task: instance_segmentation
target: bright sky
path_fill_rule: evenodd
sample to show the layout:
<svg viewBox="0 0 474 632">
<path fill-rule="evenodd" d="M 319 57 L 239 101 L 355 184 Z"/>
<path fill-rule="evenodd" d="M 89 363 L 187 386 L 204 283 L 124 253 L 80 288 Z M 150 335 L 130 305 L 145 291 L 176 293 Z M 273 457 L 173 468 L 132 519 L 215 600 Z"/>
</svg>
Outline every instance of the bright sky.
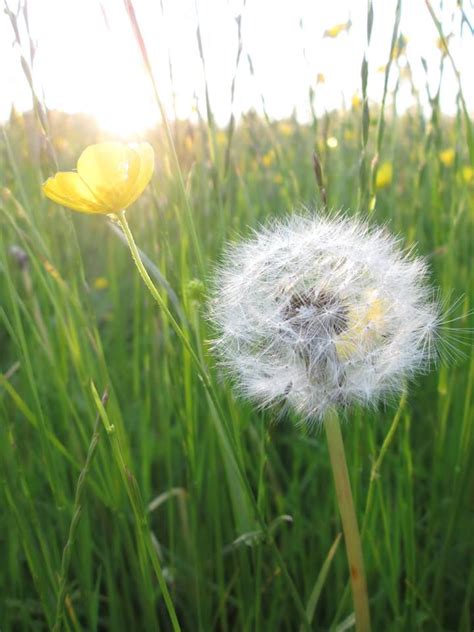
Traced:
<svg viewBox="0 0 474 632">
<path fill-rule="evenodd" d="M 238 43 L 236 17 L 242 13 L 242 55 L 237 73 L 234 112 L 238 114 L 252 108 L 261 111 L 262 94 L 270 116 L 277 118 L 289 116 L 294 109 L 302 120 L 308 119 L 308 89 L 311 84 L 316 90 L 315 108 L 318 113 L 349 103 L 353 94 L 360 91 L 360 68 L 365 45 L 367 0 L 290 0 L 247 0 L 245 7 L 240 0 L 133 0 L 163 102 L 169 114 L 173 114 L 173 92 L 178 117 L 189 118 L 198 98 L 199 109 L 205 113 L 203 69 L 197 46 L 196 31 L 199 15 L 211 102 L 218 123 L 226 124 L 231 112 L 231 82 L 234 75 Z M 48 108 L 92 114 L 105 130 L 117 135 L 138 135 L 158 120 L 158 113 L 122 0 L 28 0 L 29 29 L 36 48 L 33 70 L 37 91 L 43 94 Z M 426 77 L 421 61 L 422 56 L 428 63 L 428 79 L 433 91 L 438 83 L 441 54 L 436 46 L 437 33 L 423 0 L 404 0 L 400 31 L 408 38 L 407 57 L 413 69 L 415 84 L 427 104 Z M 20 64 L 20 47 L 14 43 L 14 34 L 8 17 L 1 12 L 0 20 L 0 121 L 8 118 L 12 103 L 22 111 L 31 108 L 31 95 Z M 437 1 L 433 0 L 433 6 L 441 18 L 445 34 L 451 34 L 450 49 L 461 74 L 465 98 L 470 110 L 474 110 L 474 82 L 471 77 L 474 57 L 474 38 L 465 24 L 461 35 L 461 22 L 456 0 L 444 0 L 442 14 Z M 369 55 L 369 98 L 380 101 L 384 75 L 376 70 L 387 62 L 393 25 L 396 0 L 374 0 L 374 23 Z M 457 85 L 451 66 L 446 61 L 441 96 L 442 109 L 447 113 L 454 113 Z M 325 30 L 351 18 L 352 29 L 334 39 L 322 37 Z M 408 82 L 402 82 L 398 105 L 403 110 L 413 102 Z M 28 57 L 29 43 L 23 18 L 18 16 L 23 50 Z M 470 22 L 474 24 L 474 10 L 464 3 Z M 5 0 L 13 12 L 20 0 Z M 317 73 L 325 75 L 325 83 L 316 85 Z M 393 68 L 390 84 L 393 88 L 397 73 Z M 255 76 L 250 73 L 248 56 L 252 59 Z M 170 80 L 168 59 L 172 65 L 173 85 Z"/>
</svg>

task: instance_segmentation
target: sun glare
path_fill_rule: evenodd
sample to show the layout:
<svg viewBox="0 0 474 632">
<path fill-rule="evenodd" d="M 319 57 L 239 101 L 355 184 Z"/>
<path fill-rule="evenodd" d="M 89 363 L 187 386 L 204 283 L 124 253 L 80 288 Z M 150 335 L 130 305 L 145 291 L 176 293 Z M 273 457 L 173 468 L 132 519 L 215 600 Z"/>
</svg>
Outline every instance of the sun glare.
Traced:
<svg viewBox="0 0 474 632">
<path fill-rule="evenodd" d="M 120 98 L 98 104 L 95 110 L 94 117 L 99 127 L 107 133 L 124 139 L 134 137 L 143 136 L 145 132 L 155 126 L 159 117 L 156 104 L 144 99 L 140 99 L 136 93 L 125 92 Z"/>
<path fill-rule="evenodd" d="M 267 25 L 268 11 L 267 3 L 249 2 L 244 6 L 207 0 L 156 3 L 145 0 L 135 0 L 134 5 L 162 103 L 171 117 L 189 118 L 196 104 L 204 116 L 206 111 L 205 85 L 206 81 L 214 118 L 222 125 L 227 124 L 231 112 L 238 114 L 253 109 L 260 111 L 264 99 L 271 117 L 284 118 L 295 112 L 301 121 L 310 119 L 308 90 L 311 85 L 315 91 L 313 104 L 318 115 L 350 103 L 354 94 L 360 94 L 360 67 L 366 40 L 365 2 L 313 3 L 277 4 L 273 7 L 271 29 Z M 17 42 L 7 16 L 0 14 L 0 52 L 4 61 L 0 70 L 0 81 L 11 88 L 0 95 L 0 117 L 7 119 L 12 104 L 22 111 L 31 107 L 31 92 L 20 68 L 20 54 L 26 55 L 31 37 L 36 46 L 33 67 L 36 89 L 50 109 L 91 114 L 105 132 L 123 137 L 142 134 L 159 120 L 159 111 L 141 55 L 123 4 L 105 0 L 101 3 L 65 3 L 60 0 L 46 0 L 41 3 L 30 3 L 28 27 L 19 20 L 21 43 Z M 402 14 L 401 29 L 406 39 L 406 48 L 396 62 L 400 73 L 409 61 L 415 80 L 435 87 L 439 77 L 436 73 L 442 53 L 435 28 L 429 20 L 423 20 L 427 27 L 421 30 L 417 26 L 427 8 L 420 1 Z M 384 82 L 384 69 L 389 56 L 394 0 L 389 0 L 386 11 L 375 10 L 375 24 L 369 50 L 369 98 L 380 101 Z M 474 53 L 474 42 L 466 36 L 453 35 L 449 45 L 462 76 L 468 76 L 466 65 Z M 441 105 L 447 114 L 455 111 L 456 80 L 450 64 L 445 64 Z M 408 84 L 399 86 L 397 106 L 402 111 L 413 103 L 413 95 Z M 235 18 L 242 12 L 242 53 L 237 69 L 236 56 L 239 44 Z M 446 32 L 460 33 L 448 8 L 442 15 Z M 474 84 L 465 80 L 464 94 L 469 107 L 474 103 Z M 201 30 L 203 61 L 200 55 L 196 34 L 198 24 Z M 425 76 L 421 59 L 427 60 L 431 75 Z M 236 76 L 234 102 L 231 98 L 232 78 Z M 389 91 L 396 80 L 396 73 L 391 73 Z M 428 95 L 423 93 L 421 97 L 428 105 Z M 49 18 L 52 13 L 55 17 L 54 26 Z M 334 25 L 345 26 L 335 32 Z M 262 28 L 266 43 L 262 47 Z"/>
</svg>

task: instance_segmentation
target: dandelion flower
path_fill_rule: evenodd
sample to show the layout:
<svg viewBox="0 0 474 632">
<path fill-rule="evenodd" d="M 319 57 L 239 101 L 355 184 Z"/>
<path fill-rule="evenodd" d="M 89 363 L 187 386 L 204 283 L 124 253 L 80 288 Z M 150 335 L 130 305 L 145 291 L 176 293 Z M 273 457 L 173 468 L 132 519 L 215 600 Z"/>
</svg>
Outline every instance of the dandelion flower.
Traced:
<svg viewBox="0 0 474 632">
<path fill-rule="evenodd" d="M 148 143 L 130 144 L 119 142 L 104 142 L 87 147 L 80 156 L 77 165 L 77 171 L 59 172 L 44 183 L 42 188 L 45 196 L 58 203 L 80 212 L 100 214 L 117 214 L 131 205 L 141 194 L 150 181 L 154 167 L 154 151 Z"/>
<path fill-rule="evenodd" d="M 303 418 L 311 422 L 324 420 L 327 413 L 354 404 L 374 404 L 403 389 L 405 382 L 417 372 L 426 369 L 437 356 L 436 346 L 439 306 L 427 281 L 427 269 L 423 260 L 401 250 L 398 240 L 381 228 L 371 227 L 363 220 L 338 215 L 332 217 L 295 215 L 282 222 L 276 222 L 256 233 L 248 240 L 229 247 L 217 275 L 211 309 L 211 319 L 218 333 L 214 345 L 223 365 L 233 378 L 239 391 L 264 407 L 281 403 L 293 409 Z"/>
</svg>

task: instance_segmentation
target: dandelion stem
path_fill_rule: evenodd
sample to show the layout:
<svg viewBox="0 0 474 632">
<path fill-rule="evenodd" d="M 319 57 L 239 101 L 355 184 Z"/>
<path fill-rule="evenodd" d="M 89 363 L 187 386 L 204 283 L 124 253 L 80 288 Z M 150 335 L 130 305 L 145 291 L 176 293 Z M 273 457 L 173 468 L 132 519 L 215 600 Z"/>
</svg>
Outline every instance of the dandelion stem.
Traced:
<svg viewBox="0 0 474 632">
<path fill-rule="evenodd" d="M 367 588 L 365 575 L 361 541 L 346 462 L 343 442 L 337 413 L 333 412 L 327 415 L 324 423 L 335 484 L 338 503 L 342 524 L 350 573 L 355 614 L 357 632 L 370 632 L 370 619 Z"/>
</svg>

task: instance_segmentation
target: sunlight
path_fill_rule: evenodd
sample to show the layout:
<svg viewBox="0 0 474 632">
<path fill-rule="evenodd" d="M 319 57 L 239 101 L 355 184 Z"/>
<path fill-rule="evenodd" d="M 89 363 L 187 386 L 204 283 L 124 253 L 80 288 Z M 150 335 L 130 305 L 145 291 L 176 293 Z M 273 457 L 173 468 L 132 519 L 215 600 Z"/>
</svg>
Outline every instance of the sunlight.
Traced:
<svg viewBox="0 0 474 632">
<path fill-rule="evenodd" d="M 309 86 L 315 90 L 313 106 L 318 114 L 350 104 L 353 94 L 360 94 L 360 70 L 366 39 L 365 3 L 344 1 L 330 4 L 301 2 L 294 7 L 286 4 L 272 6 L 272 28 L 265 27 L 265 43 L 262 47 L 262 29 L 268 18 L 268 3 L 249 2 L 242 12 L 242 54 L 236 71 L 238 32 L 235 19 L 242 11 L 242 3 L 218 3 L 212 0 L 165 2 L 161 11 L 160 3 L 135 0 L 134 5 L 163 105 L 171 117 L 189 118 L 196 104 L 204 117 L 206 110 L 205 91 L 206 79 L 214 118 L 221 126 L 227 123 L 232 112 L 237 115 L 252 108 L 261 113 L 263 99 L 272 118 L 286 118 L 295 111 L 300 121 L 310 120 Z M 0 95 L 0 119 L 5 120 L 13 103 L 20 111 L 31 108 L 31 93 L 20 66 L 20 54 L 28 58 L 30 43 L 34 43 L 34 58 L 31 64 L 35 78 L 35 88 L 50 109 L 85 113 L 94 117 L 105 132 L 125 137 L 142 134 L 159 120 L 159 109 L 123 4 L 105 0 L 101 3 L 65 3 L 58 0 L 28 4 L 28 29 L 19 14 L 18 26 L 21 42 L 17 43 L 7 15 L 0 15 L 0 52 L 5 61 L 0 70 L 0 81 L 11 88 Z M 428 83 L 433 91 L 439 78 L 441 51 L 436 46 L 437 34 L 422 2 L 416 2 L 401 16 L 401 31 L 407 39 L 407 46 L 389 80 L 389 92 L 408 61 L 416 83 Z M 373 35 L 369 50 L 369 99 L 380 102 L 384 81 L 383 69 L 388 59 L 395 0 L 390 1 L 391 10 L 381 11 L 381 4 L 375 4 Z M 474 52 L 473 39 L 459 35 L 459 22 L 453 16 L 450 2 L 442 15 L 446 32 L 458 33 L 450 39 L 450 48 L 462 74 Z M 450 64 L 446 62 L 441 100 L 442 109 L 449 114 L 455 111 L 456 80 Z M 408 82 L 402 82 L 397 97 L 397 108 L 403 112 L 415 102 Z M 464 81 L 465 98 L 471 107 L 474 102 L 474 84 Z M 198 24 L 201 30 L 205 70 L 197 42 L 196 31 Z M 347 24 L 350 18 L 350 28 L 333 33 L 334 25 Z M 230 96 L 233 75 L 237 77 L 233 103 Z M 424 89 L 420 96 L 423 106 L 428 106 L 428 95 Z M 422 67 L 421 58 L 428 60 L 428 77 Z M 427 25 L 422 31 L 418 27 L 420 21 Z"/>
<path fill-rule="evenodd" d="M 157 106 L 153 101 L 143 98 L 137 98 L 138 91 L 124 91 L 119 95 L 111 95 L 107 102 L 105 99 L 95 105 L 94 112 L 94 117 L 100 128 L 109 134 L 122 138 L 127 138 L 143 136 L 146 131 L 154 127 L 158 119 L 158 111 Z"/>
</svg>

